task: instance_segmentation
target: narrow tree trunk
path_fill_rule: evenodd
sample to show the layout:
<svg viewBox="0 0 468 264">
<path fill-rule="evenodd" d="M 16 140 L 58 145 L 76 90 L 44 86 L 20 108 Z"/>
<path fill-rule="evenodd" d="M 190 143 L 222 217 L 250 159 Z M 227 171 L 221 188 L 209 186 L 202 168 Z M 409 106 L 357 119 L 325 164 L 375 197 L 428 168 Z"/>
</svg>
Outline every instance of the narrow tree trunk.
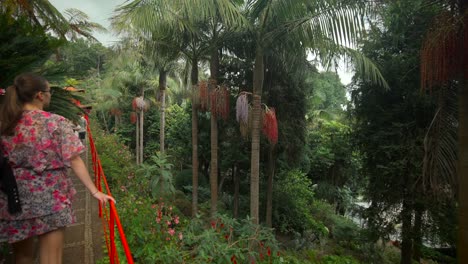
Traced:
<svg viewBox="0 0 468 264">
<path fill-rule="evenodd" d="M 109 130 L 108 123 L 106 117 L 106 115 L 104 111 L 101 111 L 101 113 L 103 120 L 105 129 L 107 133 L 111 132 Z"/>
<path fill-rule="evenodd" d="M 136 161 L 137 165 L 140 164 L 140 150 L 139 152 L 140 141 L 139 139 L 140 135 L 139 131 L 140 127 L 140 121 L 139 116 L 137 111 L 136 113 L 137 117 L 136 124 L 136 147 L 135 151 L 136 155 Z"/>
<path fill-rule="evenodd" d="M 211 113 L 210 125 L 211 129 L 210 130 L 211 153 L 210 166 L 210 178 L 211 200 L 211 208 L 210 213 L 212 218 L 216 218 L 217 210 L 218 192 L 217 188 L 218 184 L 218 134 L 217 119 L 216 114 Z M 216 80 L 210 79 L 210 91 L 213 92 L 216 88 Z"/>
<path fill-rule="evenodd" d="M 468 50 L 466 47 L 466 37 L 468 29 L 468 19 L 465 15 L 464 26 L 465 34 L 462 30 L 458 35 L 459 47 L 458 59 L 459 57 L 459 85 L 458 89 L 459 93 L 458 108 L 459 112 L 458 125 L 459 148 L 458 161 L 458 194 L 459 198 L 458 219 L 458 236 L 457 253 L 458 263 L 466 263 L 468 260 L 468 191 L 468 80 Z M 460 8 L 460 14 L 464 15 L 468 8 L 468 0 L 460 0 L 459 4 Z"/>
<path fill-rule="evenodd" d="M 117 131 L 118 123 L 118 116 L 116 113 L 114 116 L 114 129 L 113 129 L 115 133 Z"/>
<path fill-rule="evenodd" d="M 160 152 L 163 153 L 165 152 L 165 109 L 166 105 L 165 104 L 165 94 L 167 79 L 167 72 L 164 70 L 160 70 L 159 82 L 159 86 L 161 99 L 161 103 L 160 126 Z"/>
<path fill-rule="evenodd" d="M 218 191 L 218 198 L 219 196 L 222 192 L 222 190 L 223 186 L 228 174 L 228 172 L 227 172 L 223 174 L 219 169 L 219 173 L 218 178 L 220 179 L 219 182 L 217 189 Z M 232 175 L 232 172 L 231 173 Z"/>
<path fill-rule="evenodd" d="M 415 205 L 415 217 L 413 229 L 413 259 L 419 263 L 421 259 L 422 253 L 421 254 L 422 244 L 422 223 L 424 210 L 422 206 L 421 205 L 417 205 L 416 207 Z"/>
<path fill-rule="evenodd" d="M 251 169 L 250 212 L 250 216 L 255 224 L 259 224 L 259 184 L 260 150 L 260 130 L 261 108 L 261 98 L 263 85 L 264 73 L 263 50 L 261 44 L 257 44 L 254 69 L 253 84 L 253 100 L 252 123 L 252 137 L 251 160 Z"/>
<path fill-rule="evenodd" d="M 210 171 L 211 203 L 211 208 L 210 212 L 213 219 L 215 218 L 217 213 L 218 191 L 217 186 L 218 188 L 218 133 L 217 114 L 212 111 L 211 116 L 210 122 L 211 148 Z M 217 82 L 219 66 L 219 55 L 217 47 L 214 47 L 211 54 L 210 67 L 210 71 L 211 77 L 209 81 L 210 98 L 212 93 L 214 93 L 217 87 Z M 213 109 L 213 106 L 210 107 Z"/>
<path fill-rule="evenodd" d="M 272 227 L 272 219 L 273 187 L 273 181 L 275 173 L 275 157 L 274 152 L 275 146 L 271 144 L 270 143 L 268 162 L 268 173 L 267 192 L 266 213 L 266 223 L 267 227 Z"/>
<path fill-rule="evenodd" d="M 468 190 L 468 116 L 468 81 L 463 77 L 459 83 L 458 91 L 459 89 L 459 116 L 458 120 L 459 124 L 458 129 L 459 144 L 458 179 L 458 194 L 459 198 L 458 219 L 458 234 L 457 255 L 460 263 L 466 263 L 463 261 L 468 261 Z"/>
<path fill-rule="evenodd" d="M 407 197 L 404 197 L 402 210 L 401 214 L 402 218 L 402 236 L 401 253 L 401 257 L 400 264 L 412 264 L 412 209 Z"/>
<path fill-rule="evenodd" d="M 192 216 L 196 216 L 198 212 L 198 170 L 199 166 L 198 155 L 198 113 L 196 101 L 196 95 L 198 79 L 198 59 L 194 58 L 192 61 L 191 79 L 192 87 Z"/>
<path fill-rule="evenodd" d="M 235 164 L 233 167 L 233 172 L 234 190 L 234 197 L 233 212 L 233 216 L 234 218 L 238 218 L 239 204 L 239 192 L 240 180 L 238 174 L 237 167 Z"/>
<path fill-rule="evenodd" d="M 140 164 L 143 163 L 144 159 L 144 139 L 144 112 L 143 109 L 140 113 Z"/>
</svg>

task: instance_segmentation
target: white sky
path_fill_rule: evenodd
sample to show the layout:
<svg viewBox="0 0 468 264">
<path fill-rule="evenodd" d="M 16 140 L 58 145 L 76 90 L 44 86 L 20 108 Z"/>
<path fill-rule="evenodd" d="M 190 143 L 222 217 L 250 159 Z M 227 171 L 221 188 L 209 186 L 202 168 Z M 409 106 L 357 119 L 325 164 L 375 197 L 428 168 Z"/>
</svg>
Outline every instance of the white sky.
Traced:
<svg viewBox="0 0 468 264">
<path fill-rule="evenodd" d="M 105 46 L 110 46 L 119 39 L 116 36 L 110 33 L 110 23 L 109 19 L 113 14 L 114 9 L 118 6 L 127 0 L 49 0 L 49 2 L 55 6 L 61 13 L 64 13 L 65 9 L 72 8 L 76 8 L 84 12 L 89 16 L 91 21 L 95 22 L 100 24 L 109 30 L 109 33 L 95 33 L 94 36 Z M 337 71 L 340 77 L 342 83 L 346 85 L 349 84 L 354 73 L 346 71 L 345 67 L 340 67 Z"/>
<path fill-rule="evenodd" d="M 63 15 L 65 9 L 71 8 L 75 8 L 80 10 L 87 14 L 92 22 L 99 23 L 110 31 L 110 23 L 109 19 L 112 15 L 115 8 L 119 5 L 125 2 L 125 0 L 49 0 L 49 2 L 55 6 Z M 111 46 L 113 42 L 117 41 L 117 37 L 112 35 L 111 33 L 94 33 L 94 37 L 96 37 L 103 45 L 107 46 Z"/>
</svg>

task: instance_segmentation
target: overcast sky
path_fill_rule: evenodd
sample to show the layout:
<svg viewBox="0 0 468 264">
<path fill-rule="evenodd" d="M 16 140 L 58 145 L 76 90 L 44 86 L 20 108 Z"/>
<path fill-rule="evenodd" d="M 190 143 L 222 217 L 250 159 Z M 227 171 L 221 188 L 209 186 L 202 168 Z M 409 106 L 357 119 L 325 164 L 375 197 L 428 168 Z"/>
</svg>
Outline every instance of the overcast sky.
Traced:
<svg viewBox="0 0 468 264">
<path fill-rule="evenodd" d="M 63 15 L 65 9 L 71 8 L 75 8 L 80 10 L 87 14 L 92 22 L 95 22 L 100 24 L 109 30 L 110 30 L 110 24 L 109 19 L 112 15 L 115 8 L 119 5 L 125 2 L 125 0 L 49 0 L 49 2 L 55 6 Z M 110 33 L 95 33 L 94 35 L 103 45 L 107 46 L 111 46 L 115 40 L 116 42 L 118 38 Z"/>
</svg>

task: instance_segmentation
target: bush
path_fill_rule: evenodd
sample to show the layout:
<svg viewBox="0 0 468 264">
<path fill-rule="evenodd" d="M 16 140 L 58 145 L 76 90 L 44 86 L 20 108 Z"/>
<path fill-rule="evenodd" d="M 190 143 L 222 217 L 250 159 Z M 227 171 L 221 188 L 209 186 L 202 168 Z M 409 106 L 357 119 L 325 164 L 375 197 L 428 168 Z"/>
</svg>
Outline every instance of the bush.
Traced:
<svg viewBox="0 0 468 264">
<path fill-rule="evenodd" d="M 359 262 L 355 259 L 351 257 L 347 256 L 341 256 L 331 255 L 327 255 L 329 256 L 325 256 L 321 259 L 321 263 L 326 264 L 359 264 Z"/>
<path fill-rule="evenodd" d="M 121 189 L 131 182 L 134 177 L 135 163 L 132 155 L 127 146 L 119 142 L 119 138 L 117 135 L 104 133 L 94 122 L 91 123 L 93 136 L 98 154 L 106 177 L 113 193 L 116 191 Z"/>
<path fill-rule="evenodd" d="M 297 170 L 293 170 L 288 172 L 279 172 L 279 182 L 275 185 L 273 201 L 273 220 L 274 226 L 278 227 L 279 231 L 286 233 L 302 232 L 311 229 L 321 229 L 312 217 L 311 218 L 310 206 L 313 202 L 312 184 L 305 174 Z"/>
</svg>

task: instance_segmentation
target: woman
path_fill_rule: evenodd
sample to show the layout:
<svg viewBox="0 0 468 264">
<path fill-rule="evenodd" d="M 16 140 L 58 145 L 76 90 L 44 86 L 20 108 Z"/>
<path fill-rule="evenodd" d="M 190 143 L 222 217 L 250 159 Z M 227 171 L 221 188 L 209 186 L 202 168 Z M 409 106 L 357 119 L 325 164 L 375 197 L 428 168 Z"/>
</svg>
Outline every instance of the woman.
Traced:
<svg viewBox="0 0 468 264">
<path fill-rule="evenodd" d="M 37 235 L 39 243 L 40 264 L 62 264 L 62 257 L 65 227 L 76 221 L 71 205 L 72 198 L 76 192 L 66 171 L 69 167 L 98 201 L 104 203 L 114 199 L 98 190 L 90 178 L 88 171 L 80 155 L 85 149 L 81 142 L 73 132 L 71 123 L 63 117 L 42 110 L 50 104 L 52 92 L 46 79 L 37 75 L 27 73 L 16 76 L 13 86 L 8 87 L 0 111 L 0 141 L 3 151 L 2 155 L 8 157 L 16 182 L 22 211 L 12 214 L 8 210 L 8 200 L 5 192 L 0 192 L 0 242 L 8 241 L 13 247 L 16 263 L 33 263 L 34 259 L 33 239 Z"/>
</svg>

